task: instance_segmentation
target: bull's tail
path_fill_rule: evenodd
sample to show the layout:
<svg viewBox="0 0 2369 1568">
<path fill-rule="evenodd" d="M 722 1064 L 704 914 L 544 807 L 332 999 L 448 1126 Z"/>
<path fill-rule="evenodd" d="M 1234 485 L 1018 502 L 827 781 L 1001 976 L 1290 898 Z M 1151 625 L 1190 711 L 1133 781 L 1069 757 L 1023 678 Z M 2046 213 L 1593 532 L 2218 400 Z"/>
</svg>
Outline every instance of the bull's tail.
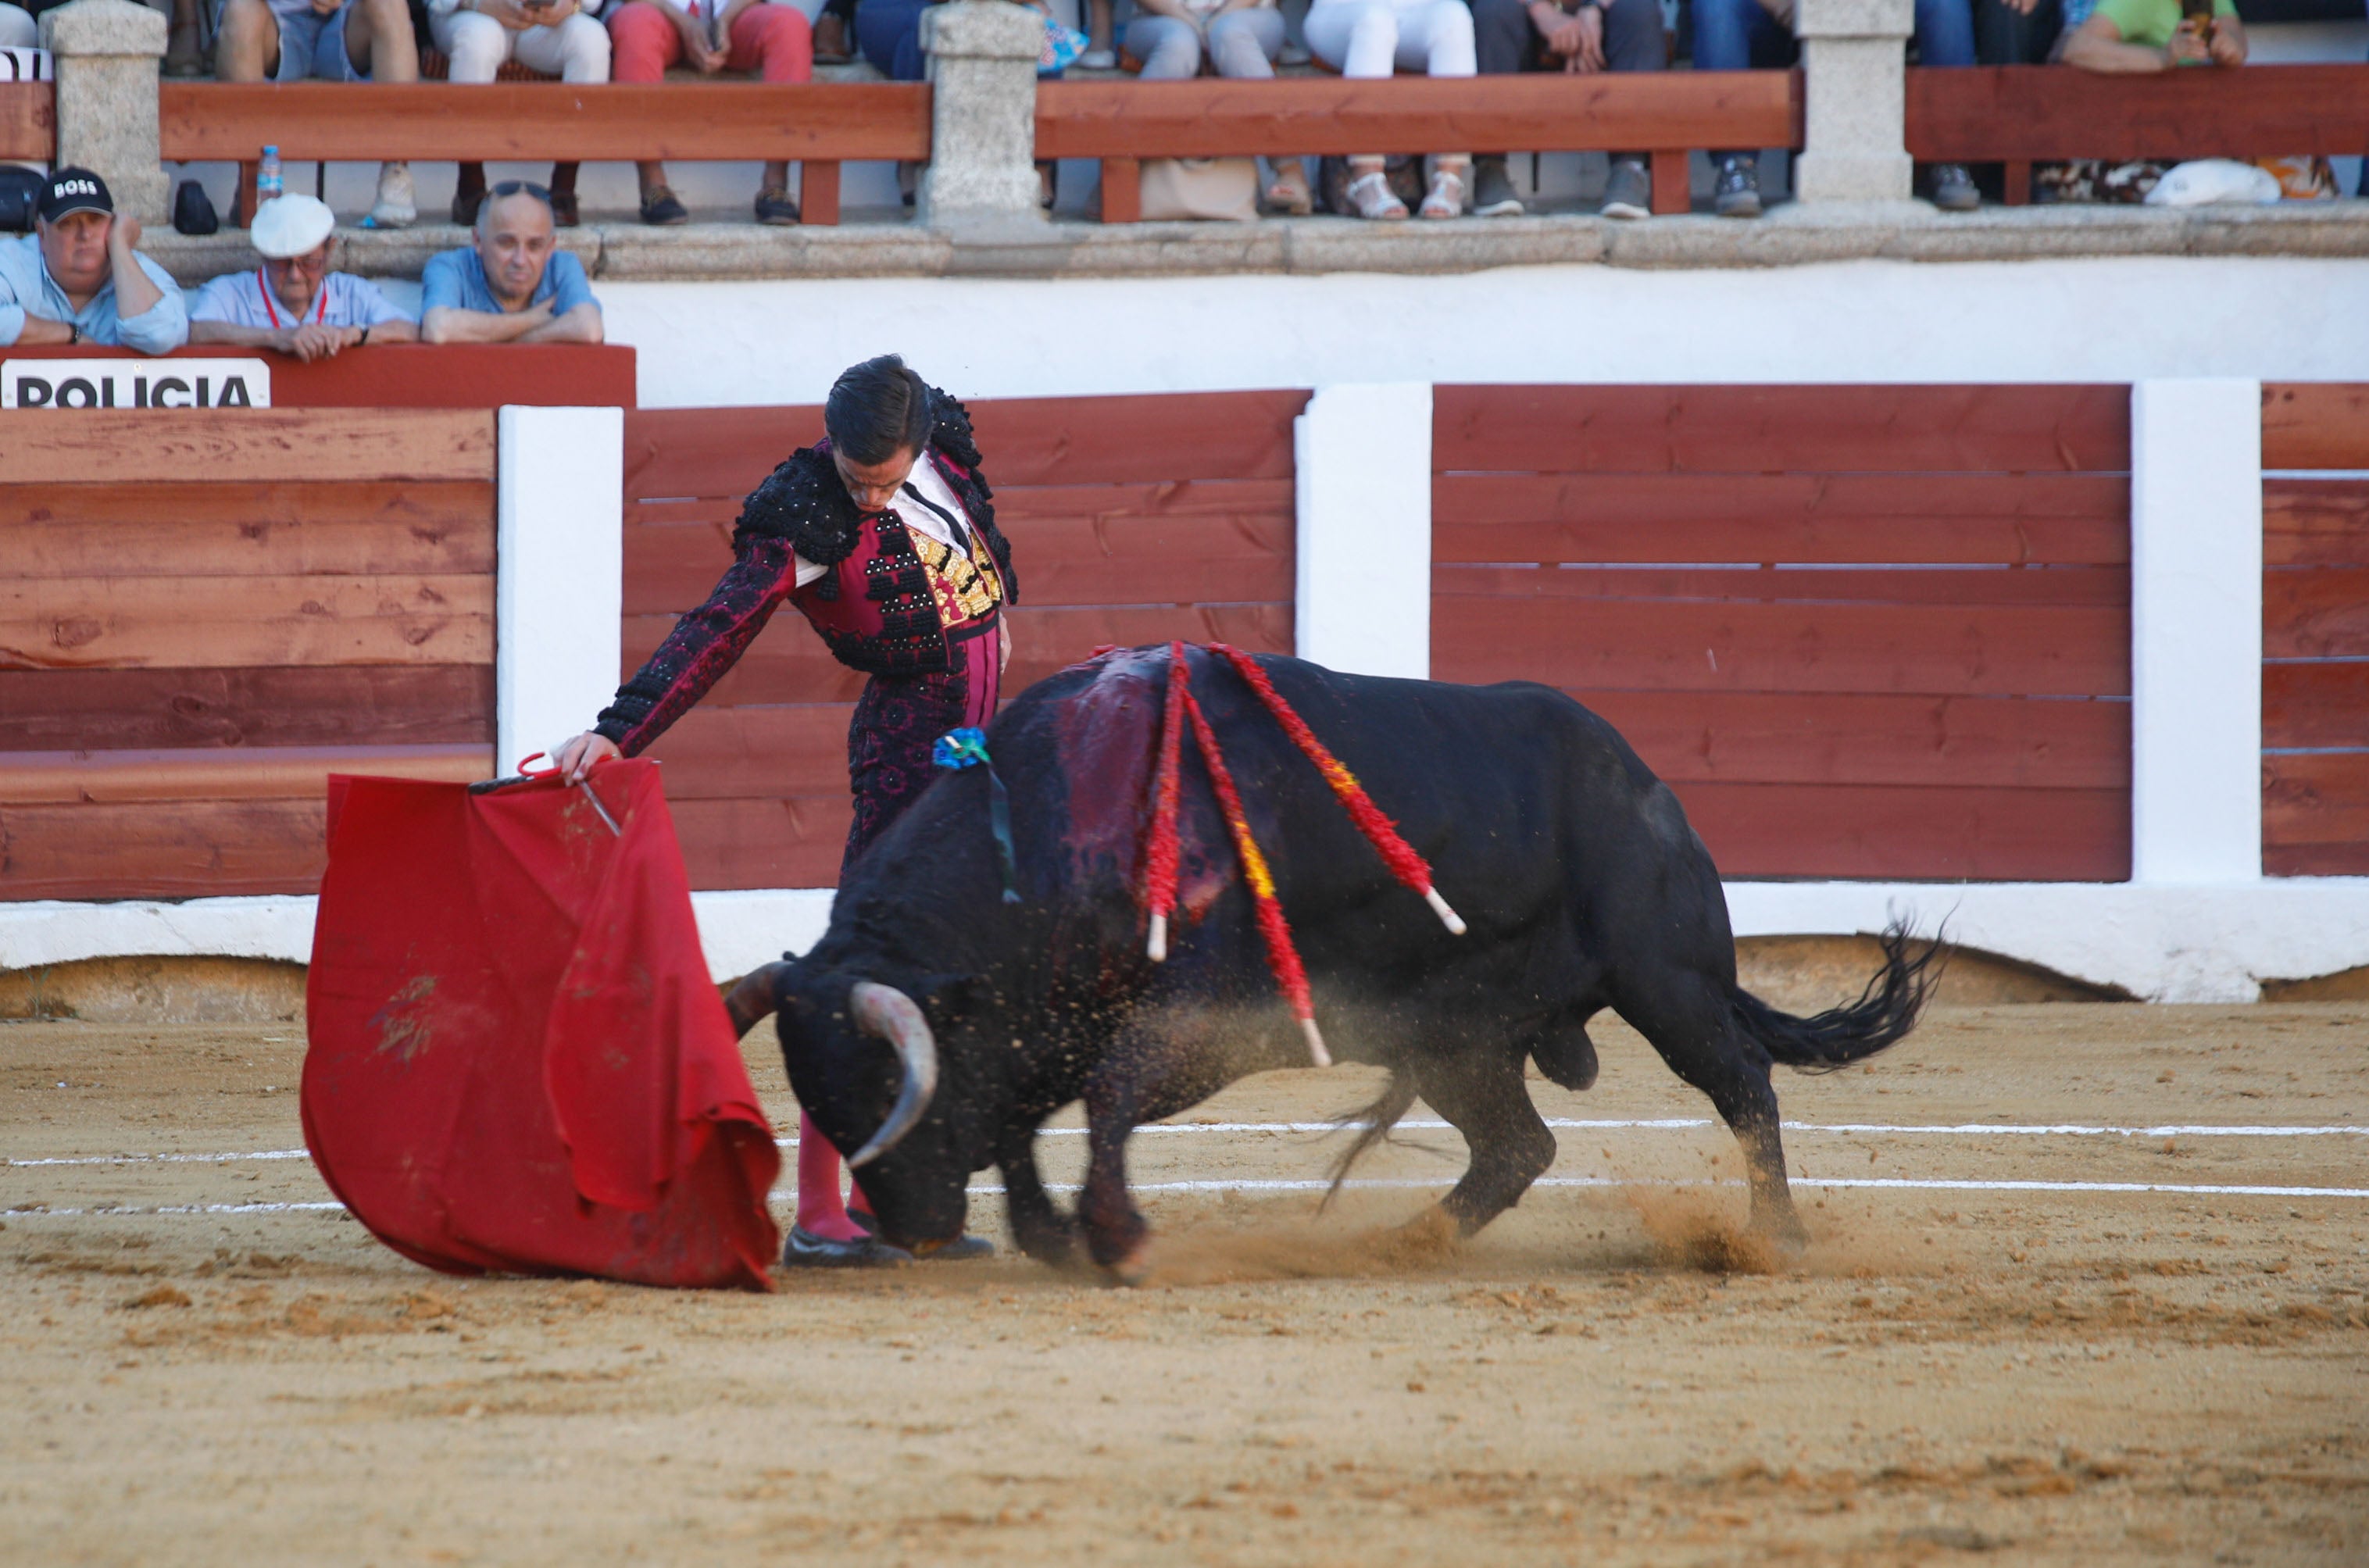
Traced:
<svg viewBox="0 0 2369 1568">
<path fill-rule="evenodd" d="M 1393 1072 L 1375 1102 L 1338 1119 L 1338 1126 L 1345 1128 L 1354 1125 L 1358 1128 L 1356 1137 L 1334 1165 L 1329 1188 L 1320 1205 L 1321 1214 L 1337 1196 L 1356 1162 L 1375 1146 L 1384 1140 L 1414 1103 L 1418 1093 L 1414 1080 L 1408 1074 Z"/>
<path fill-rule="evenodd" d="M 1803 1018 L 1784 1013 L 1738 988 L 1730 1001 L 1740 1027 L 1778 1062 L 1809 1072 L 1829 1071 L 1867 1058 L 1898 1042 L 1913 1029 L 1941 972 L 1936 962 L 1943 949 L 1939 936 L 1917 951 L 1905 922 L 1896 921 L 1881 935 L 1884 962 L 1856 1001 Z"/>
</svg>

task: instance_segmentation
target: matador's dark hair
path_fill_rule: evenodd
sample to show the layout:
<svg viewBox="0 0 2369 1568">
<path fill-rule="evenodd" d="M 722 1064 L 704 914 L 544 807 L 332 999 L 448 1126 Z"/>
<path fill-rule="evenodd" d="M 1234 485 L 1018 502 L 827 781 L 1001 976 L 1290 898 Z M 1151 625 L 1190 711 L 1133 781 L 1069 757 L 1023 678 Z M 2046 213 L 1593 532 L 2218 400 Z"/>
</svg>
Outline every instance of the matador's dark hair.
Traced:
<svg viewBox="0 0 2369 1568">
<path fill-rule="evenodd" d="M 868 466 L 885 462 L 899 452 L 918 452 L 930 438 L 934 424 L 929 386 L 897 354 L 887 354 L 864 361 L 843 372 L 830 389 L 825 406 L 825 424 L 834 447 L 854 462 Z"/>
</svg>

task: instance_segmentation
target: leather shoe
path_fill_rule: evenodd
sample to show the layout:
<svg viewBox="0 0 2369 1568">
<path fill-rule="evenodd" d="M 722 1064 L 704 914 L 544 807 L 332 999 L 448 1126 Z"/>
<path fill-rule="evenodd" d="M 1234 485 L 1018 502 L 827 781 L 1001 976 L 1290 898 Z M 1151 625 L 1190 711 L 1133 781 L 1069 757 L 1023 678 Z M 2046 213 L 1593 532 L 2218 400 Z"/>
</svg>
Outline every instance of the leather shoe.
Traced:
<svg viewBox="0 0 2369 1568">
<path fill-rule="evenodd" d="M 662 186 L 655 188 L 643 198 L 640 206 L 640 219 L 646 224 L 657 226 L 675 226 L 690 223 L 690 213 L 670 189 Z"/>
<path fill-rule="evenodd" d="M 829 1240 L 794 1224 L 785 1240 L 782 1261 L 784 1266 L 852 1268 L 899 1266 L 915 1261 L 911 1253 L 869 1236 L 843 1242 Z"/>
<path fill-rule="evenodd" d="M 934 1263 L 967 1261 L 994 1256 L 996 1250 L 995 1243 L 982 1237 L 966 1233 L 939 1244 L 919 1243 L 912 1255 L 919 1261 Z"/>
</svg>

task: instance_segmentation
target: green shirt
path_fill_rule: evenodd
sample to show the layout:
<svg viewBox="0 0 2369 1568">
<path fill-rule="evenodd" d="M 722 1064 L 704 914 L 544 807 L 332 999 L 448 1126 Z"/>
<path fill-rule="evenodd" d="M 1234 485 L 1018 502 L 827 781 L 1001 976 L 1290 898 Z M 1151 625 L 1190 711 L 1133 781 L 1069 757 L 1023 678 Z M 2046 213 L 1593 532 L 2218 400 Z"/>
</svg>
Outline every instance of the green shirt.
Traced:
<svg viewBox="0 0 2369 1568">
<path fill-rule="evenodd" d="M 2123 41 L 2160 49 L 2168 47 L 2182 18 L 2180 0 L 2099 0 L 2092 14 L 2107 17 L 2117 29 Z M 2214 15 L 2234 17 L 2238 14 L 2234 0 L 2214 0 Z"/>
</svg>

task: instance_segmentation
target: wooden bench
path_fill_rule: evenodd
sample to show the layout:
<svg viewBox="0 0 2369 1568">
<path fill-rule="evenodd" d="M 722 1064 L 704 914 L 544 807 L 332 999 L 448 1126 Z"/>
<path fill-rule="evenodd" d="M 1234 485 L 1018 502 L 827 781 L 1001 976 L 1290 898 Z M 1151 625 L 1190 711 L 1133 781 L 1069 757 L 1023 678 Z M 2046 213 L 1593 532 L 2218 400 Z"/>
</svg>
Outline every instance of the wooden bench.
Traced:
<svg viewBox="0 0 2369 1568">
<path fill-rule="evenodd" d="M 501 161 L 787 160 L 803 164 L 801 207 L 807 224 L 837 223 L 841 162 L 928 159 L 931 142 L 930 87 L 921 84 L 741 84 L 578 86 L 555 83 L 435 84 L 221 84 L 160 83 L 161 156 L 169 162 L 235 161 L 242 166 L 239 221 L 251 219 L 255 165 L 263 145 L 277 145 L 283 159 L 341 161 Z"/>
<path fill-rule="evenodd" d="M 1688 152 L 1699 147 L 1800 147 L 1803 137 L 1801 73 L 1770 71 L 1571 76 L 1547 74 L 1456 79 L 1340 79 L 1047 82 L 1038 87 L 1035 151 L 1037 158 L 1096 158 L 1102 165 L 1104 222 L 1131 222 L 1139 219 L 1139 161 L 1145 158 L 1473 152 L 1645 151 L 1653 161 L 1654 213 L 1680 213 L 1690 207 Z"/>
<path fill-rule="evenodd" d="M 56 144 L 55 88 L 52 82 L 16 82 L 0 85 L 0 159 L 48 163 L 55 158 Z"/>
<path fill-rule="evenodd" d="M 2005 163 L 2008 203 L 2028 203 L 2033 162 L 2082 159 L 2171 161 L 2217 156 L 2353 155 L 2369 147 L 2369 63 L 2246 65 L 2236 69 L 2189 68 L 2151 74 L 2105 75 L 2058 65 L 1916 69 L 1907 72 L 1906 141 L 1909 153 L 1921 163 Z"/>
</svg>

